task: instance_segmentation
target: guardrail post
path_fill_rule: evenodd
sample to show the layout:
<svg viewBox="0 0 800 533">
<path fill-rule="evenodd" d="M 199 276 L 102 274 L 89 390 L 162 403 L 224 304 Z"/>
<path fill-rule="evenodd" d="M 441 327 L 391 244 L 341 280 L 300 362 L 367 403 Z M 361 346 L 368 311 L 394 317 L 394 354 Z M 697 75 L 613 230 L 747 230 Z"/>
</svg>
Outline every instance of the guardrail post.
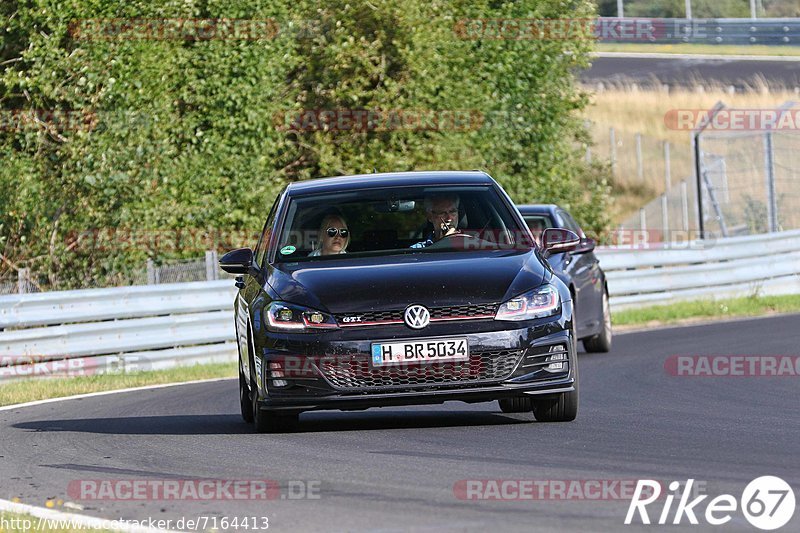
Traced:
<svg viewBox="0 0 800 533">
<path fill-rule="evenodd" d="M 30 289 L 30 270 L 27 268 L 20 268 L 18 271 L 18 293 L 23 294 L 31 292 Z"/>
<path fill-rule="evenodd" d="M 640 182 L 644 180 L 643 162 L 642 149 L 642 136 L 639 132 L 635 136 L 636 151 L 637 165 L 637 174 Z"/>
<path fill-rule="evenodd" d="M 764 144 L 765 160 L 767 203 L 767 215 L 769 232 L 774 232 L 778 231 L 777 201 L 775 187 L 775 171 L 773 145 L 773 133 L 769 131 L 765 133 Z"/>
<path fill-rule="evenodd" d="M 205 252 L 205 256 L 206 278 L 209 281 L 216 280 L 218 279 L 217 260 L 217 250 L 209 250 Z"/>
<path fill-rule="evenodd" d="M 610 154 L 610 159 L 611 165 L 612 175 L 617 176 L 617 169 L 616 146 L 616 139 L 615 130 L 612 126 L 609 130 Z"/>
<path fill-rule="evenodd" d="M 152 259 L 148 259 L 146 264 L 147 276 L 147 281 L 148 285 L 153 285 L 157 284 L 157 276 L 155 267 L 154 263 Z"/>
<path fill-rule="evenodd" d="M 681 200 L 682 208 L 683 230 L 687 232 L 689 231 L 689 217 L 688 194 L 688 185 L 686 180 L 681 180 Z"/>
</svg>

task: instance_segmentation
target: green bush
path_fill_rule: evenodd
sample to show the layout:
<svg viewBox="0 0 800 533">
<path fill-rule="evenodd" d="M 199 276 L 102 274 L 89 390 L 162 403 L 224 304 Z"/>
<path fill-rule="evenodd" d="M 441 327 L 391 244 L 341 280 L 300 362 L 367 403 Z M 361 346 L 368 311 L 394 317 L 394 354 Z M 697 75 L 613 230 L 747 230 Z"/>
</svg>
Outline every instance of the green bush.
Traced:
<svg viewBox="0 0 800 533">
<path fill-rule="evenodd" d="M 218 246 L 251 245 L 277 192 L 288 182 L 336 174 L 417 169 L 486 169 L 520 202 L 558 202 L 573 210 L 591 231 L 600 232 L 607 225 L 608 169 L 582 163 L 581 146 L 589 141 L 578 114 L 588 101 L 575 85 L 574 71 L 586 66 L 592 43 L 585 40 L 498 40 L 461 38 L 456 29 L 460 20 L 482 18 L 592 18 L 594 2 L 550 0 L 507 3 L 455 0 L 449 2 L 340 0 L 325 2 L 275 0 L 139 1 L 28 0 L 3 2 L 0 13 L 7 21 L 0 37 L 0 99 L 5 127 L 0 130 L 0 249 L 0 276 L 14 267 L 28 267 L 49 285 L 64 288 L 122 282 L 149 257 L 157 261 L 201 255 L 209 241 L 185 236 L 242 230 L 242 243 L 223 238 Z M 472 127 L 367 131 L 292 131 L 282 118 L 308 110 L 355 109 L 445 113 L 454 111 L 470 113 Z M 249 39 L 148 39 L 108 38 L 92 29 L 91 19 L 245 19 L 267 21 L 279 32 Z M 39 115 L 40 121 L 26 121 L 19 129 L 8 122 L 19 110 Z M 132 233 L 157 232 L 161 239 L 140 239 L 135 246 L 123 241 Z"/>
</svg>

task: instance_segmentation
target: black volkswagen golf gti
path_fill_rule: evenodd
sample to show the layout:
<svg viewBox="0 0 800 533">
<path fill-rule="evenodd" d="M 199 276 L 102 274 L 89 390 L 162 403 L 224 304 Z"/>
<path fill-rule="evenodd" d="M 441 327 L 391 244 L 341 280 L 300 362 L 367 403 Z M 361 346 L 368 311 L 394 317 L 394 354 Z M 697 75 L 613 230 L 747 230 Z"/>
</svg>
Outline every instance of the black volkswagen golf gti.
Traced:
<svg viewBox="0 0 800 533">
<path fill-rule="evenodd" d="M 571 421 L 578 409 L 578 368 L 570 292 L 544 259 L 549 254 L 577 247 L 580 239 L 570 231 L 549 228 L 542 236 L 542 247 L 536 245 L 527 226 L 504 190 L 487 173 L 454 171 L 374 174 L 320 179 L 290 184 L 276 199 L 255 249 L 245 248 L 229 252 L 220 261 L 221 269 L 241 276 L 236 279 L 235 325 L 239 351 L 239 381 L 242 416 L 260 432 L 290 430 L 298 423 L 300 412 L 324 409 L 358 410 L 372 407 L 440 403 L 453 399 L 471 403 L 498 400 L 503 412 L 531 412 L 538 421 Z"/>
</svg>

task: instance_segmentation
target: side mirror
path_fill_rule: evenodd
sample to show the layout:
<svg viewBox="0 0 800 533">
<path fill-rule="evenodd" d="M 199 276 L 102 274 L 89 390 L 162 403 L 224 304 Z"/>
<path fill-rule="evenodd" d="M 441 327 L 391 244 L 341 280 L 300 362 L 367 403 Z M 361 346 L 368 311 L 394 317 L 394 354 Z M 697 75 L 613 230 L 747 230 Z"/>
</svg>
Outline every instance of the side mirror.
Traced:
<svg viewBox="0 0 800 533">
<path fill-rule="evenodd" d="M 570 252 L 580 245 L 581 241 L 580 237 L 575 233 L 567 229 L 551 228 L 546 228 L 542 234 L 542 248 L 544 256 L 547 257 L 555 253 Z"/>
<path fill-rule="evenodd" d="M 252 265 L 253 259 L 253 251 L 249 248 L 241 248 L 226 253 L 219 261 L 219 265 L 222 270 L 231 274 L 247 274 Z"/>
<path fill-rule="evenodd" d="M 592 252 L 596 246 L 596 240 L 589 238 L 582 238 L 578 247 L 572 253 L 580 254 Z"/>
</svg>

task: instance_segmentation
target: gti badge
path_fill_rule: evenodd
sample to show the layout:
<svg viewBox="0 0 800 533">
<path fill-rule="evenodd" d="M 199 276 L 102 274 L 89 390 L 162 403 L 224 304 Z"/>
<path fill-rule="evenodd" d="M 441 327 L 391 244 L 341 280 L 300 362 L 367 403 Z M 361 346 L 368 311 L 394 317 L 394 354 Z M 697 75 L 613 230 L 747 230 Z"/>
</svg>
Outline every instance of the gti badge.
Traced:
<svg viewBox="0 0 800 533">
<path fill-rule="evenodd" d="M 421 329 L 427 327 L 430 321 L 430 312 L 424 306 L 418 305 L 410 305 L 405 311 L 404 316 L 404 320 L 407 326 L 413 329 Z"/>
<path fill-rule="evenodd" d="M 343 317 L 342 322 L 347 323 L 358 323 L 362 321 L 362 316 L 345 316 L 347 317 Z"/>
</svg>

